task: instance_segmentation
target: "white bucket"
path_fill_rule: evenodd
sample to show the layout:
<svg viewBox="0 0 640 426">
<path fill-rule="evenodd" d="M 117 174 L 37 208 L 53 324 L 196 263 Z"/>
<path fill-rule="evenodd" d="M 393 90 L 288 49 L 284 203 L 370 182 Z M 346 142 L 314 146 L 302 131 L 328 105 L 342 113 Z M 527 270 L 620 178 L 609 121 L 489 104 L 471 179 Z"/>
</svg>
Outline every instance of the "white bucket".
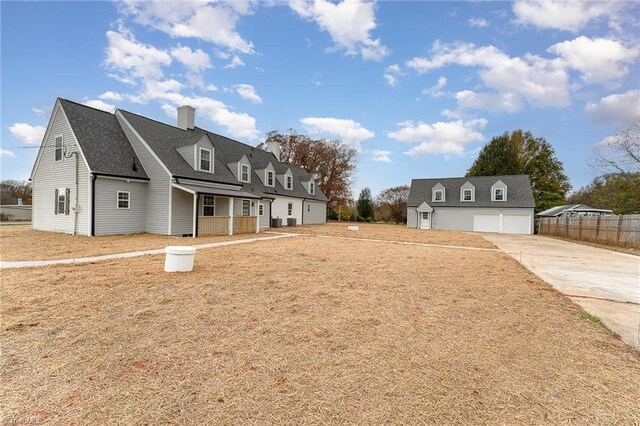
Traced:
<svg viewBox="0 0 640 426">
<path fill-rule="evenodd" d="M 196 249 L 194 247 L 186 246 L 169 246 L 165 248 L 166 257 L 165 260 L 165 272 L 189 272 L 193 270 L 194 261 Z"/>
<path fill-rule="evenodd" d="M 348 230 L 353 231 L 359 231 L 359 227 L 357 226 L 348 226 Z"/>
</svg>

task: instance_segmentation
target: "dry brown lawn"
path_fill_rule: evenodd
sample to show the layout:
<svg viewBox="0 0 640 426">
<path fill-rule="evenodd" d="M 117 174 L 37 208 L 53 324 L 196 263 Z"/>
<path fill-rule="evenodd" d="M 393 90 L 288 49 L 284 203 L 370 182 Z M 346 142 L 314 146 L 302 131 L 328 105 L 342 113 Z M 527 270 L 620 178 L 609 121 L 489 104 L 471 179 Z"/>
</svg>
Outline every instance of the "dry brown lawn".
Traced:
<svg viewBox="0 0 640 426">
<path fill-rule="evenodd" d="M 361 424 L 403 423 L 414 424 L 634 424 L 640 420 L 640 358 L 604 327 L 581 316 L 579 308 L 502 253 L 309 237 L 298 237 L 198 251 L 194 273 L 164 275 L 162 255 L 91 264 L 2 271 L 0 340 L 2 344 L 1 377 L 4 421 L 39 418 L 55 424 L 291 424 L 314 423 Z"/>
<path fill-rule="evenodd" d="M 384 240 L 389 241 L 400 241 L 417 243 L 450 245 L 467 247 L 496 248 L 493 244 L 485 239 L 480 234 L 438 230 L 421 230 L 408 228 L 404 225 L 395 225 L 349 222 L 330 222 L 322 225 L 306 225 L 293 228 L 283 228 L 283 230 L 296 233 L 355 238 Z M 359 231 L 349 231 L 348 226 L 359 226 Z"/>
<path fill-rule="evenodd" d="M 137 234 L 102 236 L 92 237 L 34 230 L 28 225 L 21 225 L 17 226 L 0 226 L 0 260 L 7 261 L 45 260 L 96 256 L 117 253 L 147 250 L 162 248 L 169 245 L 190 245 L 224 241 L 237 239 L 263 237 L 268 235 L 262 233 L 227 236 L 218 236 L 191 238 L 176 237 L 152 234 Z"/>
</svg>

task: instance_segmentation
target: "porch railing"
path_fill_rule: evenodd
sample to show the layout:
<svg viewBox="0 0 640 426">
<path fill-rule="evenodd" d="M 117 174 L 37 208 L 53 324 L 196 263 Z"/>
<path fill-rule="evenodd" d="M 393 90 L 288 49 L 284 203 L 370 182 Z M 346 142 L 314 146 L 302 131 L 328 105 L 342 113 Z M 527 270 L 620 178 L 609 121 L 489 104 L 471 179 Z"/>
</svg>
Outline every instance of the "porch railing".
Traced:
<svg viewBox="0 0 640 426">
<path fill-rule="evenodd" d="M 198 236 L 223 235 L 229 235 L 229 216 L 198 216 Z"/>
<path fill-rule="evenodd" d="M 243 216 L 239 217 L 233 217 L 233 234 L 240 234 L 255 233 L 257 224 L 257 216 Z"/>
</svg>

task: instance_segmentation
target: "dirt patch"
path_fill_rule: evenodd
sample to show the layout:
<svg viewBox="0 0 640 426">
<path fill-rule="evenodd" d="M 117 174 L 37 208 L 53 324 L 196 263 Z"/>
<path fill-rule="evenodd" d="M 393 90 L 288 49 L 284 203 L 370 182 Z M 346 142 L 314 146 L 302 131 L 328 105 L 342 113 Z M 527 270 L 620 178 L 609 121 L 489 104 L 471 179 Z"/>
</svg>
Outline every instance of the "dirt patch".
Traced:
<svg viewBox="0 0 640 426">
<path fill-rule="evenodd" d="M 418 243 L 450 245 L 467 247 L 496 248 L 493 244 L 485 239 L 479 234 L 463 232 L 438 230 L 421 230 L 409 228 L 404 225 L 395 225 L 349 222 L 330 222 L 323 225 L 306 225 L 292 228 L 290 232 L 309 234 L 355 238 L 384 240 L 389 241 L 398 241 Z M 349 231 L 348 226 L 359 226 L 359 231 Z"/>
<path fill-rule="evenodd" d="M 193 238 L 185 237 L 175 237 L 152 234 L 133 234 L 92 237 L 34 230 L 29 226 L 2 226 L 0 230 L 0 261 L 11 261 L 47 260 L 95 256 L 118 253 L 148 250 L 162 248 L 169 245 L 190 245 L 269 236 L 265 234 L 247 234 L 231 236 L 218 236 Z"/>
<path fill-rule="evenodd" d="M 164 275 L 162 255 L 101 263 L 3 271 L 0 300 L 2 357 L 3 412 L 14 418 L 28 418 L 47 412 L 47 420 L 59 424 L 116 422 L 130 424 L 346 423 L 515 424 L 632 424 L 640 419 L 640 361 L 637 355 L 601 325 L 580 317 L 580 309 L 504 254 L 303 237 L 198 251 L 194 273 Z"/>
<path fill-rule="evenodd" d="M 608 250 L 630 254 L 640 257 L 640 249 L 628 247 L 622 247 L 595 242 L 561 237 L 553 235 L 541 234 L 545 237 L 557 239 L 578 244 L 588 245 L 593 247 L 606 249 Z"/>
</svg>

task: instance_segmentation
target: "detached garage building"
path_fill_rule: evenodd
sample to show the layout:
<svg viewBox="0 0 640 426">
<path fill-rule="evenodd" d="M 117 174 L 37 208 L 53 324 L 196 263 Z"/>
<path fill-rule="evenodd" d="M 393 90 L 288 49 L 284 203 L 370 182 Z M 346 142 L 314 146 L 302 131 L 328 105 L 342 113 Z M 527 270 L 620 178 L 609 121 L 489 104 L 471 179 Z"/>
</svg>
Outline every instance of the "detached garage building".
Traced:
<svg viewBox="0 0 640 426">
<path fill-rule="evenodd" d="M 510 175 L 508 176 L 486 176 L 432 179 L 416 179 L 412 180 L 409 196 L 407 215 L 407 226 L 411 228 L 523 234 L 532 234 L 534 229 L 534 209 L 535 205 L 528 175 Z"/>
</svg>

